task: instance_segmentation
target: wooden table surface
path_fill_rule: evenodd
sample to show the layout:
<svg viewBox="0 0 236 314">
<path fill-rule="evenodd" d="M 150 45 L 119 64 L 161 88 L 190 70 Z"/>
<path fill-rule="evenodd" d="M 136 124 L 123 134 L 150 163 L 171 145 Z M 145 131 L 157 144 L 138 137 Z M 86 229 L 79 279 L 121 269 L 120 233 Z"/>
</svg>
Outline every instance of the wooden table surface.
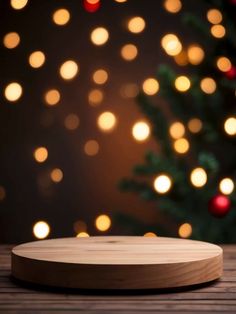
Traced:
<svg viewBox="0 0 236 314">
<path fill-rule="evenodd" d="M 12 313 L 90 313 L 126 313 L 130 314 L 141 313 L 202 313 L 213 312 L 224 313 L 229 312 L 236 313 L 236 245 L 223 245 L 224 255 L 224 272 L 223 277 L 219 280 L 207 285 L 188 288 L 189 289 L 170 291 L 157 291 L 151 290 L 147 291 L 133 292 L 132 291 L 106 294 L 93 291 L 58 290 L 45 288 L 38 288 L 17 282 L 11 278 L 10 271 L 10 253 L 12 246 L 8 245 L 0 245 L 0 312 L 5 314 Z"/>
</svg>

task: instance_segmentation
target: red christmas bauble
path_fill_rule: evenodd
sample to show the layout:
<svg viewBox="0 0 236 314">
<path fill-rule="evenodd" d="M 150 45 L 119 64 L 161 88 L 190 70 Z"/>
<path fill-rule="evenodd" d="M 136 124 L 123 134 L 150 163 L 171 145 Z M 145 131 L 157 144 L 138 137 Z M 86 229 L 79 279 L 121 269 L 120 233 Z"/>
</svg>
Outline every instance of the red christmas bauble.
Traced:
<svg viewBox="0 0 236 314">
<path fill-rule="evenodd" d="M 229 71 L 228 70 L 225 74 L 227 78 L 231 79 L 235 79 L 236 77 L 236 67 L 234 66 L 232 66 Z"/>
<path fill-rule="evenodd" d="M 231 202 L 229 198 L 227 196 L 218 194 L 211 198 L 208 205 L 208 209 L 210 213 L 214 216 L 218 217 L 222 217 L 226 215 L 230 210 Z"/>
<path fill-rule="evenodd" d="M 96 12 L 100 7 L 101 3 L 100 4 L 100 0 L 96 0 L 98 1 L 94 0 L 92 1 L 84 0 L 83 4 L 86 11 L 92 13 Z"/>
</svg>

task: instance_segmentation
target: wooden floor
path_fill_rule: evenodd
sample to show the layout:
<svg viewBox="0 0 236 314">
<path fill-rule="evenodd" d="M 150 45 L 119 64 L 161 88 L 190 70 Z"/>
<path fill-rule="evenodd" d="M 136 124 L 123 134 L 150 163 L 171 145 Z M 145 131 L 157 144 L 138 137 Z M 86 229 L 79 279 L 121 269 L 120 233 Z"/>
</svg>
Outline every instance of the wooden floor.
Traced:
<svg viewBox="0 0 236 314">
<path fill-rule="evenodd" d="M 139 293 L 130 291 L 124 292 L 104 294 L 96 292 L 65 290 L 57 290 L 53 289 L 32 287 L 13 280 L 10 275 L 10 253 L 12 246 L 2 245 L 0 248 L 0 313 L 8 314 L 9 313 L 102 313 L 127 313 L 131 314 L 140 313 L 202 313 L 213 312 L 224 313 L 229 312 L 236 313 L 236 245 L 226 245 L 222 246 L 224 250 L 224 274 L 221 280 L 214 282 L 209 285 L 200 286 L 185 290 L 167 291 L 140 291 Z"/>
</svg>

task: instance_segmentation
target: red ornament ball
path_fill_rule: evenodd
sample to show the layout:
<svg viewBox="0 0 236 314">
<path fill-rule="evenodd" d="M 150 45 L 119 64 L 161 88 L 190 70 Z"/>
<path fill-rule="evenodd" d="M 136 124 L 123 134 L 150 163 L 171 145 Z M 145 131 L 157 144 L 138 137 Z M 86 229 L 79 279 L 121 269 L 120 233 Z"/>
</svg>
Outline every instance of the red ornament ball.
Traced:
<svg viewBox="0 0 236 314">
<path fill-rule="evenodd" d="M 211 214 L 216 217 L 222 217 L 226 215 L 230 210 L 231 202 L 230 200 L 227 196 L 218 194 L 211 198 L 208 205 L 208 209 Z"/>
<path fill-rule="evenodd" d="M 99 9 L 101 4 L 100 1 L 101 0 L 84 0 L 83 4 L 86 11 L 90 13 L 94 13 L 95 12 Z"/>
<path fill-rule="evenodd" d="M 236 77 L 236 67 L 234 66 L 232 66 L 229 71 L 228 70 L 225 74 L 228 79 L 235 79 Z"/>
</svg>

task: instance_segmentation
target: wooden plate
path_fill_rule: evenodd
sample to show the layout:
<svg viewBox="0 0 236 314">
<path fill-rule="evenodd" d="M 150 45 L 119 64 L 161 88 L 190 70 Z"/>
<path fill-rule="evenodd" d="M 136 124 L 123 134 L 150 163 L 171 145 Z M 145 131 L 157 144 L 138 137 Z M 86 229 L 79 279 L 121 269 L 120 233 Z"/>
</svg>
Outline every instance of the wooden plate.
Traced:
<svg viewBox="0 0 236 314">
<path fill-rule="evenodd" d="M 204 242 L 176 238 L 116 236 L 99 236 L 101 237 L 77 238 L 67 238 L 36 241 L 16 246 L 12 251 L 12 273 L 15 278 L 33 283 L 61 287 L 92 289 L 138 289 L 161 288 L 170 288 L 196 284 L 211 281 L 220 277 L 222 273 L 222 249 L 218 246 Z"/>
</svg>

